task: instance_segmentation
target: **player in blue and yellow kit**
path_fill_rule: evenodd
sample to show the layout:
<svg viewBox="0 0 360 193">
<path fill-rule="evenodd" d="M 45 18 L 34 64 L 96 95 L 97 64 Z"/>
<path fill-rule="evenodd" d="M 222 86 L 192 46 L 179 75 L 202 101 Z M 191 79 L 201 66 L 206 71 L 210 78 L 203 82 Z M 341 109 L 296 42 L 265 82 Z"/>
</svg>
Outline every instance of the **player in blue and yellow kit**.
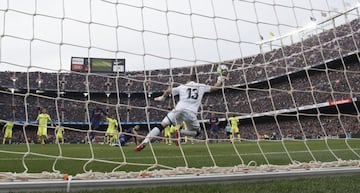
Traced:
<svg viewBox="0 0 360 193">
<path fill-rule="evenodd" d="M 137 143 L 137 139 L 138 133 L 137 132 L 140 128 L 140 126 L 138 125 L 133 126 L 135 127 L 131 127 L 122 132 L 119 137 L 119 143 L 121 146 L 125 146 L 128 141 L 130 141 L 131 138 L 133 138 L 135 144 L 137 145 L 138 141 Z"/>
<path fill-rule="evenodd" d="M 210 135 L 211 141 L 213 141 L 218 142 L 219 134 L 218 136 L 219 128 L 219 120 L 215 113 L 211 113 L 211 116 L 209 120 L 210 126 Z"/>
</svg>

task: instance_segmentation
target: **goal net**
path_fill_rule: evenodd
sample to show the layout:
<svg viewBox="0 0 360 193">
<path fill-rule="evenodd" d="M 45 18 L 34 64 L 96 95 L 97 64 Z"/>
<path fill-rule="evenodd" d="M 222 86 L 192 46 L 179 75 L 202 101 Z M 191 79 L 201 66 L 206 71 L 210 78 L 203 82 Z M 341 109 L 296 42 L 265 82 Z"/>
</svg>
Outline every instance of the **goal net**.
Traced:
<svg viewBox="0 0 360 193">
<path fill-rule="evenodd" d="M 0 103 L 1 107 L 0 120 L 4 128 L 1 138 L 5 144 L 0 146 L 0 181 L 13 181 L 35 179 L 95 179 L 137 178 L 208 175 L 239 174 L 250 175 L 254 173 L 328 169 L 342 167 L 359 167 L 359 116 L 360 60 L 359 53 L 360 39 L 359 2 L 354 0 L 265 1 L 259 0 L 146 1 L 121 1 L 105 0 L 69 1 L 65 0 L 51 1 L 42 0 L 14 1 L 0 0 Z M 176 96 L 169 97 L 163 102 L 153 101 L 171 85 L 185 83 L 192 74 L 196 74 L 198 82 L 213 85 L 217 79 L 217 68 L 220 64 L 228 67 L 227 79 L 218 91 L 204 95 L 198 116 L 204 135 L 200 138 L 175 137 L 175 131 L 167 136 L 163 133 L 157 137 L 141 152 L 134 152 L 135 147 L 153 127 L 157 126 L 178 101 Z M 47 126 L 47 136 L 43 139 L 37 134 L 41 124 L 37 119 L 43 108 L 50 117 Z M 113 117 L 118 123 L 118 132 L 106 132 L 110 122 L 105 117 Z M 238 119 L 239 133 L 227 129 L 232 117 Z M 5 131 L 9 122 L 14 123 L 11 135 Z M 217 129 L 210 122 L 212 115 L 218 119 Z M 126 143 L 120 144 L 119 136 L 126 138 Z M 57 134 L 64 128 L 62 138 Z M 127 131 L 136 125 L 140 128 Z M 175 129 L 182 129 L 179 122 Z"/>
</svg>

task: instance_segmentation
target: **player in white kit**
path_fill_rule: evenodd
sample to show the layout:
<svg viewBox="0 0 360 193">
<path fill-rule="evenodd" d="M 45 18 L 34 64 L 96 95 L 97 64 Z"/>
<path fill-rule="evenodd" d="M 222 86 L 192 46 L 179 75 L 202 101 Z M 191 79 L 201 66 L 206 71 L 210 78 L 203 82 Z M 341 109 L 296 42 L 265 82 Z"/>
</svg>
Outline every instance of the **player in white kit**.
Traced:
<svg viewBox="0 0 360 193">
<path fill-rule="evenodd" d="M 159 135 L 166 126 L 171 125 L 176 125 L 185 122 L 187 126 L 188 130 L 180 130 L 180 134 L 183 135 L 196 137 L 201 133 L 200 128 L 200 124 L 197 118 L 197 113 L 201 103 L 204 94 L 219 89 L 222 83 L 226 78 L 223 76 L 219 76 L 216 83 L 212 86 L 199 83 L 197 83 L 196 75 L 191 75 L 190 79 L 187 83 L 173 88 L 169 87 L 168 89 L 164 91 L 163 95 L 155 98 L 155 101 L 163 101 L 171 94 L 174 96 L 179 95 L 179 100 L 174 109 L 170 112 L 167 115 L 162 121 L 160 127 L 154 127 L 145 138 L 135 149 L 137 151 L 142 151 L 150 140 L 154 137 Z"/>
</svg>

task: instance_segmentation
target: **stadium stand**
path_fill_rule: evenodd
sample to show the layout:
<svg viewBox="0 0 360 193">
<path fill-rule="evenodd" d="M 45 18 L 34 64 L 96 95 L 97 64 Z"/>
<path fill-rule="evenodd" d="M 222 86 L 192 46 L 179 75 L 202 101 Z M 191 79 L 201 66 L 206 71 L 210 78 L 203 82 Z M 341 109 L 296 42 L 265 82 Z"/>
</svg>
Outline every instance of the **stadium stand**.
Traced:
<svg viewBox="0 0 360 193">
<path fill-rule="evenodd" d="M 331 30 L 326 30 L 319 34 L 311 36 L 289 46 L 280 47 L 268 52 L 231 61 L 224 61 L 230 68 L 230 79 L 226 83 L 226 101 L 220 101 L 222 92 L 206 95 L 203 106 L 204 117 L 207 117 L 212 110 L 235 113 L 242 118 L 241 125 L 241 137 L 248 139 L 254 139 L 258 137 L 254 131 L 254 127 L 261 133 L 276 133 L 280 130 L 282 136 L 302 138 L 306 132 L 307 137 L 314 138 L 326 135 L 338 135 L 345 134 L 342 130 L 338 131 L 336 125 L 345 123 L 344 128 L 355 135 L 360 135 L 360 131 L 356 128 L 359 122 L 358 113 L 359 102 L 353 102 L 339 109 L 334 107 L 326 110 L 327 114 L 319 117 L 305 115 L 317 110 L 313 108 L 300 115 L 293 114 L 276 116 L 258 116 L 253 126 L 248 115 L 258 114 L 287 109 L 301 108 L 305 106 L 314 105 L 339 100 L 356 98 L 360 91 L 360 71 L 358 47 L 360 46 L 360 23 L 359 18 Z M 63 122 L 69 125 L 83 124 L 87 122 L 89 117 L 85 107 L 94 108 L 95 104 L 99 104 L 108 111 L 115 111 L 118 107 L 121 122 L 146 122 L 146 111 L 148 111 L 150 120 L 155 123 L 159 121 L 167 111 L 172 108 L 173 103 L 169 98 L 167 103 L 159 104 L 149 100 L 148 107 L 145 98 L 155 96 L 168 87 L 172 75 L 174 82 L 184 82 L 190 74 L 196 72 L 200 82 L 211 83 L 215 81 L 217 64 L 196 65 L 198 66 L 158 70 L 130 72 L 124 77 L 117 77 L 107 74 L 66 73 L 24 72 L 0 72 L 1 98 L 0 104 L 2 109 L 8 109 L 0 112 L 0 120 L 31 121 L 35 120 L 41 106 L 46 106 L 53 120 Z M 69 132 L 64 135 L 74 143 L 83 141 L 83 137 L 76 136 L 75 132 Z M 342 117 L 330 115 L 334 109 L 346 112 Z M 14 134 L 21 141 L 24 137 L 21 130 L 16 130 Z M 21 95 L 28 88 L 29 84 L 32 95 Z M 323 123 L 317 126 L 310 126 L 312 122 Z M 34 132 L 26 135 L 31 138 L 36 137 Z M 46 96 L 58 97 L 55 101 L 47 98 Z M 226 113 L 220 116 L 225 124 Z M 61 110 L 57 115 L 56 107 Z M 11 94 L 8 89 L 14 89 Z M 106 96 L 106 91 L 111 94 Z"/>
</svg>

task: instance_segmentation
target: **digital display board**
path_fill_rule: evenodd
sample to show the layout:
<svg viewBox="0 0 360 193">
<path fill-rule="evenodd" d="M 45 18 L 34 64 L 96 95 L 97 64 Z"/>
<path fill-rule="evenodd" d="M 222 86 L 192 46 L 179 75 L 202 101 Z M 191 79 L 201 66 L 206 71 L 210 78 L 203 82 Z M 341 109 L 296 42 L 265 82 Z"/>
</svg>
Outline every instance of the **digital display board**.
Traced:
<svg viewBox="0 0 360 193">
<path fill-rule="evenodd" d="M 76 57 L 72 57 L 71 60 L 71 69 L 72 71 L 81 72 L 89 72 L 102 73 L 112 73 L 116 72 L 125 73 L 125 59 L 119 59 L 99 58 L 92 58 Z"/>
</svg>

